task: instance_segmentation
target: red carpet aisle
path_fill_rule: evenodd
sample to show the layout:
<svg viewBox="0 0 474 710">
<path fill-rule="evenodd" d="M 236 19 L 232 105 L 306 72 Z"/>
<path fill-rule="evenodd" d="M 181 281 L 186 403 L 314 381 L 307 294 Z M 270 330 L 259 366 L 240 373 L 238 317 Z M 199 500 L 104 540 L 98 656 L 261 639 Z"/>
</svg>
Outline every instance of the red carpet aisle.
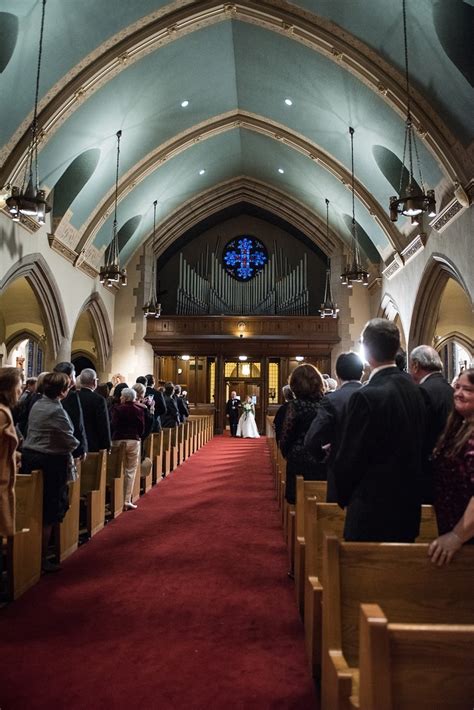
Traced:
<svg viewBox="0 0 474 710">
<path fill-rule="evenodd" d="M 286 556 L 271 485 L 270 462 L 265 439 L 244 441 L 218 436 L 191 458 L 180 469 L 141 500 L 139 510 L 128 512 L 111 524 L 67 561 L 62 572 L 47 577 L 17 602 L 0 612 L 0 710 L 62 710 L 135 709 L 298 709 L 314 708 L 315 699 L 304 653 L 303 628 L 297 616 L 292 582 L 288 582 Z"/>
</svg>

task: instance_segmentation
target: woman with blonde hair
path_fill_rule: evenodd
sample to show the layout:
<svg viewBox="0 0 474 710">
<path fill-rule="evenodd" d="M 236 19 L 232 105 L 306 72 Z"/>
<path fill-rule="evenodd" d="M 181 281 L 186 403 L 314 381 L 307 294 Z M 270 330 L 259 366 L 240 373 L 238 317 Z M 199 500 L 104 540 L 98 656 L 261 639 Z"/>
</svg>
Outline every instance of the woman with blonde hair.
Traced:
<svg viewBox="0 0 474 710">
<path fill-rule="evenodd" d="M 445 428 L 433 453 L 434 484 L 435 488 L 434 503 L 438 525 L 439 537 L 430 544 L 428 553 L 434 563 L 440 566 L 449 563 L 458 550 L 465 544 L 474 544 L 474 368 L 461 372 L 455 385 L 454 400 L 454 408 L 449 417 Z"/>
<path fill-rule="evenodd" d="M 1 367 L 0 372 L 0 538 L 13 535 L 15 531 L 15 504 L 14 489 L 17 461 L 17 452 L 18 440 L 13 421 L 11 410 L 17 403 L 21 394 L 22 382 L 21 371 L 13 367 Z"/>
</svg>

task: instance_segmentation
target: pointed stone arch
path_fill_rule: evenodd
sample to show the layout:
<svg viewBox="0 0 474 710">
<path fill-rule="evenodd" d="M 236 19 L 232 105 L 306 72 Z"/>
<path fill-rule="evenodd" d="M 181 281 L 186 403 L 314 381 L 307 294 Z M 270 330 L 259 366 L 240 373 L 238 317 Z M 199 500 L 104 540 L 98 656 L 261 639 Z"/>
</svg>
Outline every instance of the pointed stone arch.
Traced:
<svg viewBox="0 0 474 710">
<path fill-rule="evenodd" d="M 55 359 L 59 352 L 64 340 L 69 339 L 69 328 L 65 309 L 60 291 L 52 271 L 43 256 L 39 253 L 33 253 L 20 258 L 7 272 L 0 281 L 0 292 L 5 291 L 16 279 L 25 278 L 35 294 L 42 312 L 48 344 L 52 358 Z"/>
<path fill-rule="evenodd" d="M 104 303 L 99 293 L 94 291 L 82 305 L 79 311 L 79 315 L 87 311 L 90 315 L 94 337 L 97 348 L 96 358 L 99 370 L 105 370 L 108 357 L 109 357 L 112 345 L 112 329 L 109 317 Z M 90 352 L 86 355 L 90 358 Z"/>
<path fill-rule="evenodd" d="M 434 253 L 427 264 L 418 287 L 417 295 L 414 304 L 409 337 L 410 348 L 423 344 L 435 345 L 433 342 L 442 294 L 449 279 L 455 280 L 464 291 L 472 304 L 468 288 L 460 272 L 454 263 L 444 255 L 438 253 Z"/>
</svg>

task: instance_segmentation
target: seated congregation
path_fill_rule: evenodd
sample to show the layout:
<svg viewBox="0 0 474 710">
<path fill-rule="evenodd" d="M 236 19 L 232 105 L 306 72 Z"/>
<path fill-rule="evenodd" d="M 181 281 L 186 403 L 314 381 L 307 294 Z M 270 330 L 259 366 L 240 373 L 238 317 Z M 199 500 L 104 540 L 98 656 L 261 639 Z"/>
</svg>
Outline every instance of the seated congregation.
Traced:
<svg viewBox="0 0 474 710">
<path fill-rule="evenodd" d="M 305 629 L 305 642 L 310 669 L 320 690 L 322 710 L 341 708 L 471 708 L 474 697 L 472 654 L 474 639 L 474 604 L 471 592 L 474 580 L 474 369 L 464 370 L 451 386 L 443 376 L 441 359 L 432 347 L 421 345 L 409 353 L 407 372 L 395 362 L 400 345 L 398 327 L 387 320 L 373 319 L 361 334 L 365 357 L 372 371 L 364 383 L 364 366 L 357 353 L 342 353 L 335 364 L 339 387 L 331 393 L 326 390 L 323 377 L 314 366 L 305 364 L 295 368 L 283 393 L 285 402 L 275 415 L 266 419 L 273 464 L 275 490 L 288 549 L 289 576 L 294 579 L 296 601 Z"/>
<path fill-rule="evenodd" d="M 20 369 L 10 367 L 0 368 L 0 480 L 1 596 L 2 600 L 15 599 L 40 579 L 40 574 L 59 571 L 61 562 L 122 512 L 136 510 L 139 497 L 173 471 L 212 436 L 212 417 L 190 414 L 189 406 L 179 387 L 170 382 L 160 383 L 156 389 L 153 375 L 139 376 L 131 388 L 125 383 L 99 385 L 95 370 L 85 368 L 76 380 L 74 366 L 68 362 L 61 362 L 53 370 L 29 379 L 23 389 Z"/>
</svg>

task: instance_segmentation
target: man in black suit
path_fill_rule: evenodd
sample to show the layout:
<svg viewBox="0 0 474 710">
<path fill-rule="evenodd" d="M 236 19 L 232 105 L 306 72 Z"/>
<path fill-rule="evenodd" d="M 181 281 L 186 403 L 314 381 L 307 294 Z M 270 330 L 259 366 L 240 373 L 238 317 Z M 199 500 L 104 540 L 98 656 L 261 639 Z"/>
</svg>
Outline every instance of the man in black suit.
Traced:
<svg viewBox="0 0 474 710">
<path fill-rule="evenodd" d="M 155 380 L 153 374 L 149 374 L 143 377 L 146 388 L 145 397 L 153 397 L 154 403 L 154 419 L 153 432 L 160 432 L 162 428 L 161 418 L 166 412 L 166 407 L 163 392 L 155 388 Z M 140 379 L 142 378 L 137 378 L 137 383 Z"/>
<path fill-rule="evenodd" d="M 97 452 L 103 449 L 109 450 L 111 446 L 111 440 L 109 416 L 105 399 L 94 391 L 97 386 L 97 377 L 96 373 L 93 369 L 87 368 L 81 371 L 79 379 L 80 384 L 79 397 L 82 408 L 89 452 Z"/>
<path fill-rule="evenodd" d="M 184 422 L 189 416 L 189 411 L 181 395 L 181 386 L 176 384 L 174 396 L 177 406 L 179 414 L 180 422 Z"/>
<path fill-rule="evenodd" d="M 304 444 L 316 458 L 324 459 L 328 447 L 330 452 L 327 461 L 327 502 L 337 502 L 337 496 L 335 484 L 333 467 L 341 437 L 343 425 L 347 411 L 350 398 L 354 392 L 360 389 L 363 370 L 363 364 L 361 359 L 354 351 L 340 354 L 337 359 L 335 367 L 339 385 L 338 389 L 325 395 L 321 402 L 316 416 L 306 434 Z"/>
<path fill-rule="evenodd" d="M 66 397 L 60 402 L 71 419 L 74 429 L 74 436 L 80 442 L 77 448 L 72 453 L 74 458 L 84 459 L 87 453 L 88 449 L 87 439 L 81 404 L 78 393 L 75 387 L 76 381 L 75 368 L 72 362 L 60 362 L 54 367 L 54 371 L 66 374 L 70 380 L 70 388 Z"/>
<path fill-rule="evenodd" d="M 427 345 L 420 345 L 411 351 L 409 361 L 409 370 L 414 381 L 418 384 L 425 401 L 427 412 L 426 448 L 424 464 L 424 473 L 423 502 L 430 504 L 433 500 L 433 489 L 431 454 L 439 437 L 445 427 L 447 419 L 453 408 L 453 400 L 454 390 L 442 374 L 443 366 L 440 356 L 435 349 Z"/>
<path fill-rule="evenodd" d="M 417 386 L 395 365 L 395 356 L 400 344 L 399 331 L 395 324 L 388 320 L 377 318 L 366 323 L 362 336 L 365 356 L 372 369 L 368 383 L 353 393 L 350 399 L 341 440 L 333 468 L 339 506 L 347 508 L 344 532 L 347 541 L 412 542 L 419 533 L 421 510 L 422 464 L 425 445 L 425 423 L 426 411 L 422 395 Z"/>
<path fill-rule="evenodd" d="M 235 391 L 232 391 L 229 399 L 226 404 L 226 414 L 229 419 L 230 431 L 232 437 L 235 437 L 237 429 L 241 404 L 239 399 Z"/>
</svg>

